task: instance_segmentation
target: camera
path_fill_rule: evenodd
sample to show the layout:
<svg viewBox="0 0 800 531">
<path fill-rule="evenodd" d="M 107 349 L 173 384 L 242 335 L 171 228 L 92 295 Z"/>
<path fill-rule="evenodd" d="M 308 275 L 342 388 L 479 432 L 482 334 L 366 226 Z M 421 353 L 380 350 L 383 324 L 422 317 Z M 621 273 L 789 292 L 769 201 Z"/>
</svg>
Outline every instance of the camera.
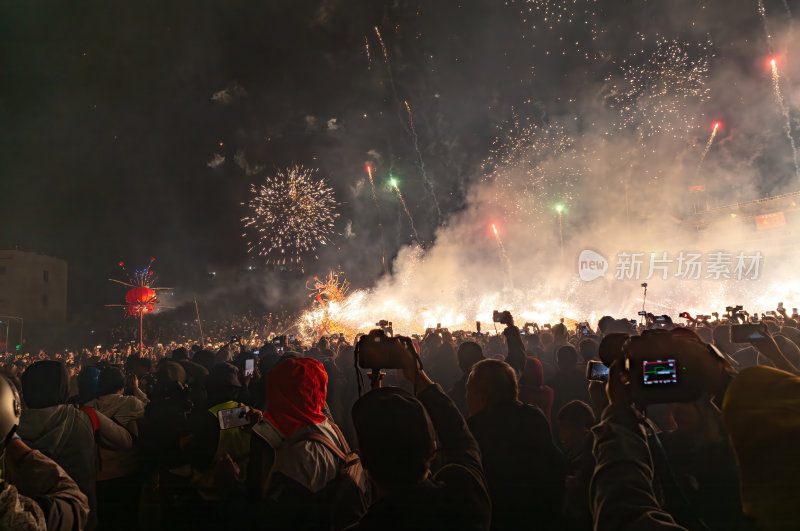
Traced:
<svg viewBox="0 0 800 531">
<path fill-rule="evenodd" d="M 702 369 L 704 362 L 698 354 L 697 347 L 706 349 L 714 356 L 723 359 L 716 347 L 661 329 L 646 330 L 641 336 L 628 336 L 612 334 L 601 343 L 600 354 L 604 364 L 609 367 L 615 362 L 627 373 L 630 391 L 634 401 L 640 407 L 661 403 L 690 402 L 699 399 L 703 393 Z M 595 375 L 599 375 L 601 370 L 596 368 L 591 368 Z M 587 366 L 587 379 L 590 375 L 590 368 Z"/>
<path fill-rule="evenodd" d="M 493 322 L 498 323 L 504 324 L 508 325 L 511 321 L 511 315 L 509 311 L 505 311 L 501 312 L 496 310 L 493 313 Z"/>
<path fill-rule="evenodd" d="M 389 336 L 393 336 L 393 325 L 391 321 L 385 320 L 380 320 L 376 325 L 385 333 Z"/>
<path fill-rule="evenodd" d="M 645 282 L 643 284 L 642 282 L 640 286 L 644 288 L 645 288 L 649 285 Z"/>
<path fill-rule="evenodd" d="M 647 316 L 647 312 L 645 311 L 639 311 L 638 314 L 640 316 L 646 317 Z"/>
<path fill-rule="evenodd" d="M 406 354 L 405 349 L 410 348 L 412 352 L 416 352 L 410 338 L 400 336 L 395 338 L 388 336 L 382 328 L 371 331 L 368 335 L 362 336 L 358 341 L 355 348 L 355 354 L 357 363 L 360 368 L 376 371 L 383 369 L 403 369 Z"/>
<path fill-rule="evenodd" d="M 743 310 L 743 306 L 741 305 L 737 305 L 735 306 L 727 306 L 726 308 L 726 312 L 731 313 L 738 312 Z"/>
<path fill-rule="evenodd" d="M 730 329 L 730 338 L 732 343 L 748 343 L 754 340 L 764 339 L 766 336 L 765 325 L 758 323 L 753 323 L 749 324 L 742 324 L 732 325 Z"/>
<path fill-rule="evenodd" d="M 632 336 L 623 344 L 624 366 L 629 378 L 631 394 L 635 402 L 642 407 L 653 404 L 679 402 L 690 402 L 699 399 L 703 394 L 701 362 L 695 352 L 687 352 L 687 340 L 677 337 L 666 331 L 654 330 L 646 336 Z M 721 359 L 723 355 L 712 345 L 704 345 L 710 352 Z M 658 341 L 654 343 L 652 334 L 658 334 Z"/>
</svg>

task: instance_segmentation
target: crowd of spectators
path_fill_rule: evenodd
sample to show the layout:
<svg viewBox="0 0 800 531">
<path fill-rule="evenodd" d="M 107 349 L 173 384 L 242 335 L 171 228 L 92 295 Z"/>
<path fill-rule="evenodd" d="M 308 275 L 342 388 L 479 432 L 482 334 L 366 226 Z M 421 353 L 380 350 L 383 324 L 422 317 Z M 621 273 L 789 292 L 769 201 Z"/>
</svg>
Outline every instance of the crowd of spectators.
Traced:
<svg viewBox="0 0 800 531">
<path fill-rule="evenodd" d="M 235 320 L 209 325 L 202 344 L 174 341 L 150 344 L 143 353 L 131 346 L 6 356 L 0 381 L 0 428 L 6 459 L 0 496 L 0 523 L 10 529 L 463 529 L 676 529 L 680 530 L 800 529 L 800 467 L 793 458 L 800 439 L 800 326 L 794 317 L 779 313 L 754 320 L 735 310 L 720 320 L 686 318 L 682 325 L 665 316 L 648 316 L 640 322 L 603 317 L 594 329 L 587 323 L 517 326 L 509 312 L 500 313 L 501 332 L 492 334 L 434 329 L 413 338 L 393 338 L 388 329 L 356 337 L 324 336 L 305 344 L 288 336 L 283 318 Z M 630 359 L 661 352 L 691 361 L 697 396 L 644 403 L 633 388 Z M 371 378 L 358 364 L 366 346 L 373 342 L 385 351 L 386 367 L 399 368 Z M 746 324 L 758 332 L 745 342 L 732 341 L 731 329 Z M 605 380 L 586 378 L 590 362 L 607 367 Z"/>
</svg>

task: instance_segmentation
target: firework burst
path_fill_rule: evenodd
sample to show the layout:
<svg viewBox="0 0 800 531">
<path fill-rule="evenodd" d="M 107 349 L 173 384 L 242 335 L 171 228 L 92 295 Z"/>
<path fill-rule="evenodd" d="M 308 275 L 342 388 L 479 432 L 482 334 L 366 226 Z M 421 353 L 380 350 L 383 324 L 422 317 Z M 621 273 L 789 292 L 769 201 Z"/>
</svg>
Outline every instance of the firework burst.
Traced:
<svg viewBox="0 0 800 531">
<path fill-rule="evenodd" d="M 700 115 L 695 111 L 710 98 L 710 89 L 706 87 L 710 60 L 713 56 L 711 41 L 692 43 L 659 38 L 651 52 L 639 52 L 632 54 L 622 61 L 620 66 L 621 80 L 616 73 L 607 78 L 608 88 L 605 97 L 609 106 L 619 114 L 618 130 L 636 130 L 642 139 L 660 135 L 669 135 L 679 138 L 684 138 L 698 127 Z"/>
<path fill-rule="evenodd" d="M 337 205 L 331 188 L 321 179 L 315 177 L 316 171 L 295 166 L 267 178 L 263 184 L 251 186 L 251 198 L 245 205 L 251 214 L 242 219 L 245 231 L 243 235 L 247 240 L 249 253 L 259 255 L 268 263 L 283 265 L 296 265 L 302 268 L 304 255 L 315 252 L 319 245 L 327 244 L 334 233 L 334 221 L 339 215 L 335 210 Z"/>
<path fill-rule="evenodd" d="M 528 220 L 533 219 L 530 214 L 544 214 L 556 197 L 571 199 L 575 185 L 589 172 L 585 149 L 557 123 L 538 125 L 528 120 L 522 121 L 516 118 L 500 128 L 489 157 L 483 162 L 484 180 L 493 183 L 494 200 L 505 208 L 506 215 Z"/>
</svg>

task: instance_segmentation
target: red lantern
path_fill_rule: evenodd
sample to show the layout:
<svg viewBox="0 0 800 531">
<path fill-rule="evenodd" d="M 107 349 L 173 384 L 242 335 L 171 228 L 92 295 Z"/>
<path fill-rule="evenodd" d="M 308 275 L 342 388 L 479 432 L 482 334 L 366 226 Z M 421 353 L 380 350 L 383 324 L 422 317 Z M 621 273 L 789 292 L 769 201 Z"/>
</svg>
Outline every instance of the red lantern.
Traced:
<svg viewBox="0 0 800 531">
<path fill-rule="evenodd" d="M 156 291 L 148 287 L 134 287 L 127 292 L 125 298 L 127 305 L 127 311 L 129 315 L 136 316 L 153 312 L 154 306 L 157 302 L 157 295 Z"/>
</svg>

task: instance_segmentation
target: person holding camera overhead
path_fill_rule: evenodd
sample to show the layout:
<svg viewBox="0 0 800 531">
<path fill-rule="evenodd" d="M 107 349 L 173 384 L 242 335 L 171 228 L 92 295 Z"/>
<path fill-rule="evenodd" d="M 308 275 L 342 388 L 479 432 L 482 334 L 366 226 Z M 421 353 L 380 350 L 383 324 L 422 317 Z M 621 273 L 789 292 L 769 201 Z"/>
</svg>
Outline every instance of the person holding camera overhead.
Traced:
<svg viewBox="0 0 800 531">
<path fill-rule="evenodd" d="M 353 407 L 352 412 L 362 463 L 375 488 L 375 499 L 358 523 L 349 528 L 357 531 L 380 530 L 489 530 L 491 509 L 478 445 L 454 403 L 438 384 L 434 383 L 423 370 L 416 347 L 409 338 L 387 336 L 380 330 L 374 330 L 360 339 L 356 351 L 357 361 L 362 368 L 380 369 L 398 368 L 413 387 L 413 393 L 394 387 L 378 387 L 360 397 Z"/>
<path fill-rule="evenodd" d="M 690 329 L 647 330 L 640 336 L 632 336 L 611 352 L 601 353 L 604 362 L 610 369 L 606 386 L 609 404 L 603 412 L 601 422 L 593 428 L 596 465 L 590 488 L 590 495 L 595 529 L 639 529 L 658 530 L 685 529 L 663 508 L 654 492 L 653 468 L 643 411 L 651 404 L 693 402 L 705 396 L 719 409 L 734 450 L 739 471 L 742 511 L 756 529 L 777 530 L 800 528 L 800 466 L 796 458 L 796 449 L 800 441 L 800 379 L 797 368 L 787 361 L 764 325 L 757 325 L 759 334 L 737 339 L 732 327 L 731 339 L 735 342 L 749 341 L 775 368 L 764 366 L 746 368 L 739 374 L 714 346 L 705 343 Z M 704 522 L 698 520 L 695 528 L 709 528 Z"/>
</svg>

